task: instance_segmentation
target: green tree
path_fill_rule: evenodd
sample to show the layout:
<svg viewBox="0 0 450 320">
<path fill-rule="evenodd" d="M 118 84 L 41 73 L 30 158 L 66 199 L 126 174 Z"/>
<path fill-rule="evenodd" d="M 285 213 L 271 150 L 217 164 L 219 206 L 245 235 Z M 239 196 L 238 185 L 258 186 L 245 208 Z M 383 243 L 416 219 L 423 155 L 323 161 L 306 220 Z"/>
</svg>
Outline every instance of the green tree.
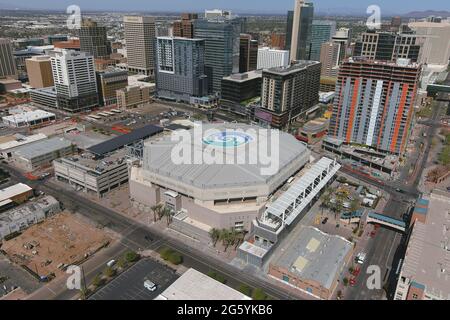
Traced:
<svg viewBox="0 0 450 320">
<path fill-rule="evenodd" d="M 218 239 L 219 241 L 221 231 L 220 230 L 216 228 L 212 228 L 209 232 L 210 237 L 214 247 L 216 246 Z"/>
<path fill-rule="evenodd" d="M 172 217 L 173 217 L 171 209 L 167 207 L 163 207 L 161 210 L 161 217 L 166 217 L 166 221 L 168 227 L 171 222 L 172 222 Z"/>
</svg>

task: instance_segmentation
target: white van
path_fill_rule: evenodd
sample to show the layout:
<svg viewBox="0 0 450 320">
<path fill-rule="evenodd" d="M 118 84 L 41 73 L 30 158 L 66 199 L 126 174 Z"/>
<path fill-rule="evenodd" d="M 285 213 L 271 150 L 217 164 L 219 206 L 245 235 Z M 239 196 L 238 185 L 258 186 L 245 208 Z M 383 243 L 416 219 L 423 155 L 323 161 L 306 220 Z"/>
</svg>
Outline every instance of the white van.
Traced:
<svg viewBox="0 0 450 320">
<path fill-rule="evenodd" d="M 115 260 L 111 260 L 108 262 L 107 263 L 106 265 L 109 267 L 111 267 L 117 262 Z"/>
<path fill-rule="evenodd" d="M 157 287 L 156 284 L 155 284 L 149 280 L 145 280 L 144 283 L 144 287 L 150 291 L 155 291 Z"/>
</svg>

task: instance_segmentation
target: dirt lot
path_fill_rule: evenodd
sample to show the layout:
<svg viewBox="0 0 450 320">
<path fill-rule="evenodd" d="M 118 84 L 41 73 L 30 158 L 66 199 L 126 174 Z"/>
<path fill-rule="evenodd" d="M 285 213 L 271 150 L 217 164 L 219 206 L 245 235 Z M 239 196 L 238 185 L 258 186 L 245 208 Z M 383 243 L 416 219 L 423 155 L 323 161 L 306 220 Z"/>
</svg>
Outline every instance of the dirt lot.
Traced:
<svg viewBox="0 0 450 320">
<path fill-rule="evenodd" d="M 20 265 L 24 265 L 41 276 L 53 273 L 57 276 L 64 272 L 57 267 L 61 264 L 69 265 L 74 264 L 94 253 L 107 243 L 112 242 L 114 237 L 106 231 L 98 229 L 74 215 L 68 212 L 63 212 L 52 217 L 37 225 L 32 226 L 17 237 L 8 241 L 4 242 L 2 249 L 6 252 L 10 260 Z"/>
</svg>

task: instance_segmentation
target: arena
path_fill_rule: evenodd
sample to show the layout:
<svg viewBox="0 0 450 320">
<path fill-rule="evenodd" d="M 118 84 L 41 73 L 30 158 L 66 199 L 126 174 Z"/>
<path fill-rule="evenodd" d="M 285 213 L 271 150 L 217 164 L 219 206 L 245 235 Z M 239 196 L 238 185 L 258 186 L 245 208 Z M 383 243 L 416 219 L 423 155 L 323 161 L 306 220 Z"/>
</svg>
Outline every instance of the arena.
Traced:
<svg viewBox="0 0 450 320">
<path fill-rule="evenodd" d="M 186 131 L 178 131 L 178 135 L 184 139 L 165 136 L 157 140 L 150 140 L 145 143 L 143 160 L 141 164 L 131 168 L 130 179 L 130 196 L 132 201 L 143 210 L 150 212 L 150 207 L 160 202 L 174 211 L 173 225 L 182 231 L 196 234 L 200 237 L 205 236 L 211 227 L 218 228 L 233 228 L 249 230 L 252 220 L 258 217 L 264 210 L 268 200 L 289 178 L 295 174 L 309 162 L 310 152 L 304 144 L 296 140 L 292 135 L 273 129 L 265 129 L 255 126 L 228 123 L 224 124 L 205 125 Z M 268 144 L 269 150 L 264 149 Z"/>
</svg>

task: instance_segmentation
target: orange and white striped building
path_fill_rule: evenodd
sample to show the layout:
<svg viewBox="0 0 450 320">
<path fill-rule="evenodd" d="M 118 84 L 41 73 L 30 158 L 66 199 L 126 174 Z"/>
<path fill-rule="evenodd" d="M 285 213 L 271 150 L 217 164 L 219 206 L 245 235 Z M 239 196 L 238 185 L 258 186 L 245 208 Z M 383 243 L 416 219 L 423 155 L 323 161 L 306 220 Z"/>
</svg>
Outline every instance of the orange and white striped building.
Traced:
<svg viewBox="0 0 450 320">
<path fill-rule="evenodd" d="M 399 59 L 395 62 L 376 61 L 358 57 L 344 61 L 339 71 L 333 110 L 328 135 L 342 140 L 346 143 L 355 143 L 367 145 L 377 150 L 397 154 L 403 153 L 410 131 L 413 114 L 413 108 L 420 79 L 421 65 L 416 63 L 412 64 L 406 59 Z"/>
</svg>

